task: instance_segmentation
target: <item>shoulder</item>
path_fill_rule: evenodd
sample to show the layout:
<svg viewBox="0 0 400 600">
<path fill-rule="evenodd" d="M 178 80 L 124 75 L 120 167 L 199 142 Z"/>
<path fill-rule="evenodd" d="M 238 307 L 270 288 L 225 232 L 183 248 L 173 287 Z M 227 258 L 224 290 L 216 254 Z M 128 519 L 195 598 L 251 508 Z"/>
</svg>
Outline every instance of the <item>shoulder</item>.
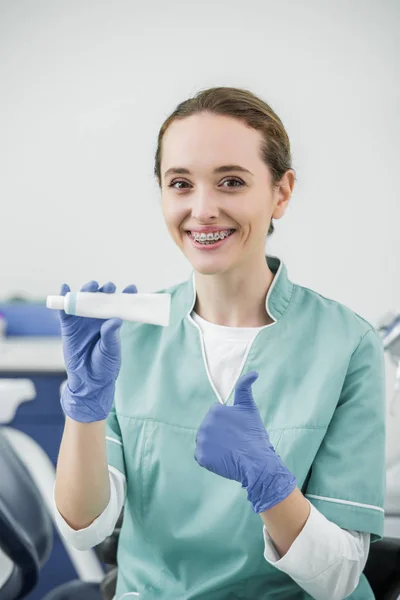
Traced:
<svg viewBox="0 0 400 600">
<path fill-rule="evenodd" d="M 294 284 L 295 290 L 295 303 L 297 307 L 296 313 L 304 315 L 308 325 L 313 324 L 316 329 L 322 334 L 328 335 L 328 340 L 330 336 L 339 336 L 344 339 L 351 340 L 355 349 L 364 338 L 371 340 L 371 343 L 376 343 L 380 344 L 380 335 L 372 324 L 365 318 L 344 304 L 334 299 L 329 298 L 314 290 L 298 284 Z"/>
</svg>

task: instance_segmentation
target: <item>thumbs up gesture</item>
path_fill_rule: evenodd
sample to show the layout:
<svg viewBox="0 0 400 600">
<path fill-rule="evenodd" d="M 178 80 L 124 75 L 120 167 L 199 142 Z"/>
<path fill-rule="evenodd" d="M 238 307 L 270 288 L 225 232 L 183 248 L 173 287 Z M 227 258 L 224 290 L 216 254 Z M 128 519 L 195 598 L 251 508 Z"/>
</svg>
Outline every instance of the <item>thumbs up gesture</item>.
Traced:
<svg viewBox="0 0 400 600">
<path fill-rule="evenodd" d="M 208 411 L 197 432 L 195 459 L 200 466 L 223 477 L 240 482 L 247 491 L 249 500 L 255 513 L 261 513 L 282 501 L 296 488 L 296 479 L 276 453 L 270 441 L 253 397 L 251 386 L 258 377 L 258 372 L 251 371 L 241 376 L 236 386 L 233 407 L 216 402 Z"/>
</svg>

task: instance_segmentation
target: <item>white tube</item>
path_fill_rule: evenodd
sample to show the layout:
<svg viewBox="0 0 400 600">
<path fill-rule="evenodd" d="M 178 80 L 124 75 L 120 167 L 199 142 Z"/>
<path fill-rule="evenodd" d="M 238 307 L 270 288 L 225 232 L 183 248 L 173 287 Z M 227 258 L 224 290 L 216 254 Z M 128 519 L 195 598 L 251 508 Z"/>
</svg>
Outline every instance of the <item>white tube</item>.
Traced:
<svg viewBox="0 0 400 600">
<path fill-rule="evenodd" d="M 47 296 L 46 307 L 55 310 L 63 310 L 68 314 L 77 316 L 106 319 L 113 318 L 164 326 L 169 325 L 170 313 L 171 295 L 164 293 L 119 293 L 89 292 L 69 292 L 64 296 Z"/>
</svg>

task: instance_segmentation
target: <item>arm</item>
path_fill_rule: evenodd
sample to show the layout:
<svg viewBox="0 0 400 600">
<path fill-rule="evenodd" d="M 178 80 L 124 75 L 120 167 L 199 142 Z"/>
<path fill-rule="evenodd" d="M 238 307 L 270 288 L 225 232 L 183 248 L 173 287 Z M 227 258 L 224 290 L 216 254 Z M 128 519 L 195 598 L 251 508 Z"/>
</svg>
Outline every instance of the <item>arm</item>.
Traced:
<svg viewBox="0 0 400 600">
<path fill-rule="evenodd" d="M 280 556 L 284 556 L 302 530 L 308 519 L 310 514 L 310 503 L 304 496 L 297 486 L 285 499 L 271 508 L 259 514 Z"/>
<path fill-rule="evenodd" d="M 71 528 L 78 530 L 86 527 L 106 509 L 110 499 L 110 490 L 109 477 L 106 453 L 106 420 L 89 423 L 83 423 L 75 421 L 66 416 L 65 426 L 60 448 L 57 465 L 55 487 L 55 503 L 60 513 Z"/>
<path fill-rule="evenodd" d="M 63 350 L 67 373 L 67 382 L 61 393 L 61 405 L 66 416 L 65 425 L 57 464 L 55 488 L 55 502 L 61 515 L 69 526 L 76 530 L 85 528 L 104 512 L 110 501 L 110 490 L 106 444 L 106 426 L 115 434 L 113 441 L 117 443 L 120 449 L 117 458 L 118 467 L 124 474 L 122 443 L 117 419 L 113 405 L 116 385 L 121 365 L 121 351 L 119 331 L 122 325 L 122 319 L 94 319 L 77 317 L 60 310 L 59 315 L 63 340 Z M 82 287 L 81 291 L 107 293 L 115 293 L 116 286 L 110 282 L 99 288 L 97 281 L 90 281 Z M 135 293 L 137 288 L 133 285 L 125 288 L 124 293 Z M 61 289 L 61 295 L 68 293 L 70 287 L 65 283 Z"/>
<path fill-rule="evenodd" d="M 110 491 L 108 505 L 101 511 L 101 505 L 83 522 L 81 528 L 77 523 L 67 522 L 57 506 L 55 498 L 56 494 L 56 485 L 61 484 L 57 493 L 68 495 L 68 480 L 57 479 L 54 491 L 54 512 L 57 525 L 62 536 L 74 547 L 79 550 L 86 550 L 99 544 L 114 531 L 124 503 L 127 489 L 126 474 L 121 433 L 116 413 L 113 409 L 107 419 L 105 430 L 95 439 L 102 449 L 105 444 L 107 457 L 106 463 L 107 475 Z M 71 458 L 74 458 L 75 474 L 87 472 L 89 477 L 96 473 L 99 466 L 96 451 L 96 445 L 87 447 L 91 437 L 84 437 L 80 450 L 86 450 L 84 465 L 78 448 L 68 453 L 68 442 L 73 444 L 74 440 L 65 431 L 65 442 L 63 459 L 66 464 L 65 470 L 66 476 L 74 477 L 73 464 Z M 102 428 L 94 428 L 90 429 L 94 437 Z M 62 455 L 61 451 L 57 470 L 60 475 Z M 89 482 L 85 480 L 82 484 L 89 487 L 89 494 L 93 493 L 90 487 Z M 78 484 L 78 494 L 84 494 L 83 489 Z M 74 430 L 74 422 L 68 424 L 69 430 Z M 88 462 L 89 455 L 94 462 Z M 98 480 L 96 476 L 95 486 Z M 75 528 L 70 526 L 75 524 Z M 95 513 L 99 513 L 98 517 Z"/>
</svg>

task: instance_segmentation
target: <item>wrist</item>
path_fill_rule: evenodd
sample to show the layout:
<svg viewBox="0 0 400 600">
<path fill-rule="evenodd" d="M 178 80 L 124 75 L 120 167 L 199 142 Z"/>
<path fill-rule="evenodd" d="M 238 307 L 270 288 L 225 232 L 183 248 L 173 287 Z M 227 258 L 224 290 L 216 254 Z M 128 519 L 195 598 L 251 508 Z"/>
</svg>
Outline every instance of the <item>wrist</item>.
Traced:
<svg viewBox="0 0 400 600">
<path fill-rule="evenodd" d="M 267 465 L 255 482 L 247 486 L 248 499 L 252 506 L 253 512 L 258 513 L 266 511 L 285 499 L 293 492 L 297 485 L 296 477 L 288 469 L 282 462 L 282 468 L 278 469 L 273 475 Z"/>
<path fill-rule="evenodd" d="M 94 387 L 83 381 L 73 392 L 67 383 L 62 392 L 60 402 L 65 415 L 76 422 L 85 423 L 92 423 L 106 420 L 111 409 L 114 397 L 115 387 L 115 382 L 111 382 L 105 386 L 100 386 Z"/>
<path fill-rule="evenodd" d="M 297 486 L 285 499 L 270 509 L 260 513 L 260 516 L 267 531 L 272 540 L 277 551 L 281 558 L 285 555 L 295 540 L 300 534 L 309 518 L 311 508 L 311 504 L 304 496 Z"/>
</svg>

